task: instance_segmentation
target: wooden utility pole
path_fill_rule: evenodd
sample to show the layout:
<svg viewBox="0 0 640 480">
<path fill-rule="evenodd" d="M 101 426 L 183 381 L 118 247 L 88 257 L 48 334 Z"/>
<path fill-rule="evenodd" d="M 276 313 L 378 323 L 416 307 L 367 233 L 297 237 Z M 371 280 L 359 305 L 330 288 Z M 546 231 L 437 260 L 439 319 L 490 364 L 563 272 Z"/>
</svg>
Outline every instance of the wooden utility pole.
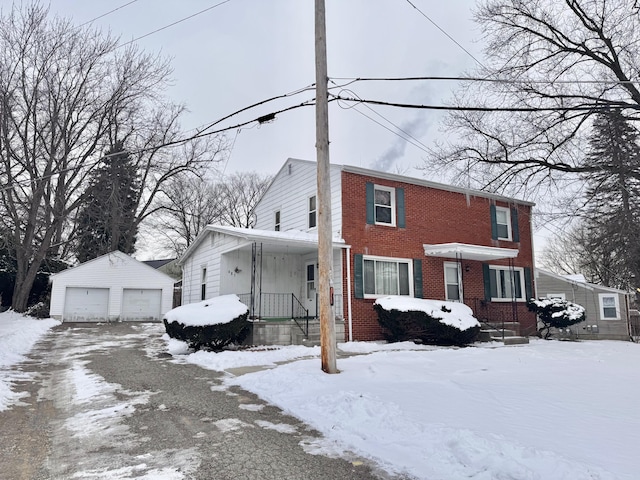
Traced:
<svg viewBox="0 0 640 480">
<path fill-rule="evenodd" d="M 332 306 L 332 264 L 333 260 L 332 237 L 330 171 L 329 154 L 328 119 L 328 84 L 326 44 L 325 0 L 315 0 L 315 46 L 316 68 L 316 128 L 317 174 L 318 226 L 318 258 L 319 278 L 318 291 L 321 337 L 321 352 L 322 370 L 327 373 L 337 373 L 336 356 L 335 319 Z"/>
</svg>

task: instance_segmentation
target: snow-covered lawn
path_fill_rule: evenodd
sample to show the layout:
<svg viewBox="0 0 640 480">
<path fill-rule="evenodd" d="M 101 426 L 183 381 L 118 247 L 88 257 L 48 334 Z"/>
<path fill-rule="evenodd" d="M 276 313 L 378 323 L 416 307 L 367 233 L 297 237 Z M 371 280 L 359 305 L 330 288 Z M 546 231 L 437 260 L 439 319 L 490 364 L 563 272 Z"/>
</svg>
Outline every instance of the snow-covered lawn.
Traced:
<svg viewBox="0 0 640 480">
<path fill-rule="evenodd" d="M 0 313 L 0 411 L 4 410 L 11 404 L 16 402 L 20 397 L 17 393 L 13 392 L 11 388 L 12 382 L 26 378 L 22 373 L 9 371 L 10 367 L 26 359 L 25 355 L 29 352 L 38 339 L 54 326 L 61 323 L 51 319 L 41 320 L 33 319 L 11 311 Z"/>
<path fill-rule="evenodd" d="M 636 458 L 640 435 L 638 404 L 640 397 L 640 345 L 624 342 L 583 342 L 533 341 L 530 345 L 507 347 L 490 344 L 461 349 L 416 346 L 410 343 L 390 345 L 370 343 L 339 343 L 339 350 L 357 355 L 338 359 L 339 375 L 327 375 L 320 370 L 319 348 L 291 347 L 234 352 L 189 354 L 181 343 L 165 338 L 177 362 L 192 362 L 209 369 L 227 370 L 243 366 L 268 366 L 265 370 L 226 378 L 226 385 L 240 385 L 323 432 L 325 439 L 317 443 L 302 445 L 311 453 L 337 455 L 349 451 L 374 459 L 389 472 L 405 472 L 421 479 L 579 479 L 640 479 Z M 0 314 L 0 410 L 19 400 L 8 390 L 18 374 L 8 372 L 9 365 L 21 361 L 38 337 L 57 322 L 23 319 L 11 313 Z M 145 330 L 147 335 L 162 334 L 161 324 Z"/>
<path fill-rule="evenodd" d="M 392 345 L 357 343 L 339 344 L 339 350 L 363 354 L 337 360 L 341 374 L 327 375 L 320 370 L 319 348 L 286 347 L 275 350 L 214 353 L 200 352 L 182 356 L 181 360 L 218 370 L 254 365 L 268 365 L 273 368 L 238 376 L 228 375 L 226 383 L 247 389 L 318 429 L 327 439 L 315 448 L 316 453 L 337 454 L 348 450 L 377 460 L 387 471 L 409 473 L 420 479 L 596 479 L 634 479 L 640 477 L 636 458 L 640 435 L 638 404 L 640 397 L 640 345 L 624 342 L 567 342 L 535 340 L 530 345 L 509 347 L 487 344 L 463 349 L 422 347 L 407 343 Z M 180 354 L 179 344 L 170 340 L 170 349 Z M 277 365 L 288 358 L 299 360 Z"/>
</svg>

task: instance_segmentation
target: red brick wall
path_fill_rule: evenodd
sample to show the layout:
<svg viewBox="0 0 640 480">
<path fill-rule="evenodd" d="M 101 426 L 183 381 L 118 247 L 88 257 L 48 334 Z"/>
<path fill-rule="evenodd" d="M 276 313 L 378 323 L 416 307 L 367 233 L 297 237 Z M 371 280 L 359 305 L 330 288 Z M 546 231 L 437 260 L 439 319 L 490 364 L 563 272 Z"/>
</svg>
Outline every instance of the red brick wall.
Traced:
<svg viewBox="0 0 640 480">
<path fill-rule="evenodd" d="M 422 186 L 368 177 L 348 172 L 342 172 L 342 237 L 351 246 L 352 302 L 353 340 L 377 340 L 383 338 L 373 306 L 374 299 L 355 299 L 354 294 L 354 255 L 358 254 L 417 259 L 422 260 L 424 298 L 445 299 L 443 263 L 452 259 L 425 256 L 423 245 L 455 242 L 495 247 L 519 249 L 519 255 L 514 260 L 514 265 L 520 267 L 532 267 L 532 248 L 529 206 L 494 202 L 500 206 L 517 207 L 520 238 L 519 242 L 491 240 L 490 199 Z M 404 189 L 406 228 L 366 224 L 366 182 Z M 465 303 L 471 307 L 478 318 L 489 312 L 495 317 L 513 316 L 511 302 L 502 303 L 494 302 L 484 307 L 484 288 L 481 262 L 463 260 L 463 283 Z M 517 317 L 523 329 L 535 328 L 535 318 L 522 303 L 517 306 Z M 490 264 L 508 265 L 508 260 L 497 260 Z M 345 302 L 345 320 L 347 316 L 347 302 Z"/>
</svg>

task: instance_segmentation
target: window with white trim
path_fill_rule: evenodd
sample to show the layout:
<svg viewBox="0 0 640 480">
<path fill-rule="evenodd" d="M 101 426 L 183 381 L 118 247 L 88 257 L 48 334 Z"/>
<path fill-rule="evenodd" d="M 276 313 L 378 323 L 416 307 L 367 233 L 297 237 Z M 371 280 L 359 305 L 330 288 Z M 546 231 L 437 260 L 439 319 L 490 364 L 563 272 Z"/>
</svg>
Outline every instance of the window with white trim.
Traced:
<svg viewBox="0 0 640 480">
<path fill-rule="evenodd" d="M 547 298 L 552 299 L 556 298 L 557 299 L 566 300 L 566 294 L 564 293 L 548 293 L 547 296 Z"/>
<path fill-rule="evenodd" d="M 609 293 L 601 293 L 597 296 L 599 297 L 600 315 L 602 319 L 607 320 L 616 320 L 620 319 L 620 308 L 618 296 L 617 294 Z"/>
<path fill-rule="evenodd" d="M 280 210 L 276 210 L 274 216 L 275 231 L 280 231 L 281 225 L 281 214 Z"/>
<path fill-rule="evenodd" d="M 315 228 L 317 224 L 316 215 L 316 196 L 314 195 L 308 198 L 308 228 Z"/>
<path fill-rule="evenodd" d="M 511 213 L 509 208 L 502 207 L 496 206 L 495 209 L 496 215 L 497 235 L 498 239 L 505 240 L 511 240 L 512 238 Z"/>
<path fill-rule="evenodd" d="M 391 226 L 395 226 L 396 222 L 396 198 L 395 189 L 396 188 L 376 185 L 374 187 L 374 200 L 375 222 L 377 224 L 382 224 Z"/>
<path fill-rule="evenodd" d="M 456 262 L 444 262 L 444 272 L 445 290 L 446 300 L 451 301 L 462 301 L 462 286 L 460 268 L 460 264 Z"/>
<path fill-rule="evenodd" d="M 489 265 L 489 274 L 491 297 L 491 301 L 509 301 L 514 300 L 521 301 L 525 301 L 525 289 L 524 270 L 520 267 L 511 268 L 507 266 L 499 266 Z"/>
<path fill-rule="evenodd" d="M 206 289 L 207 273 L 207 269 L 206 267 L 202 267 L 201 272 L 201 300 L 206 300 Z"/>
<path fill-rule="evenodd" d="M 384 295 L 402 295 L 413 296 L 413 271 L 411 259 L 402 259 L 382 257 L 377 257 L 363 256 L 363 265 L 364 294 L 365 298 L 373 298 Z"/>
</svg>

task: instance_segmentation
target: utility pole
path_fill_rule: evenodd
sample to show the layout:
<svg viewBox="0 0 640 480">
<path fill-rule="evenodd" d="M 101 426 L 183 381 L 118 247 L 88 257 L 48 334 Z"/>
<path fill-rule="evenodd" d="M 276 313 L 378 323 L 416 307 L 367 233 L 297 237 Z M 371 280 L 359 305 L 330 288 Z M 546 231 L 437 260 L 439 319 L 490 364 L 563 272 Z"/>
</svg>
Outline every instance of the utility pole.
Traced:
<svg viewBox="0 0 640 480">
<path fill-rule="evenodd" d="M 319 277 L 318 292 L 321 338 L 321 354 L 322 370 L 328 374 L 338 373 L 336 359 L 335 317 L 332 306 L 332 265 L 333 259 L 332 236 L 330 170 L 329 155 L 328 118 L 328 81 L 326 47 L 326 35 L 325 4 L 324 0 L 315 0 L 315 47 L 316 69 L 316 129 L 317 175 L 318 222 L 318 259 Z"/>
</svg>

